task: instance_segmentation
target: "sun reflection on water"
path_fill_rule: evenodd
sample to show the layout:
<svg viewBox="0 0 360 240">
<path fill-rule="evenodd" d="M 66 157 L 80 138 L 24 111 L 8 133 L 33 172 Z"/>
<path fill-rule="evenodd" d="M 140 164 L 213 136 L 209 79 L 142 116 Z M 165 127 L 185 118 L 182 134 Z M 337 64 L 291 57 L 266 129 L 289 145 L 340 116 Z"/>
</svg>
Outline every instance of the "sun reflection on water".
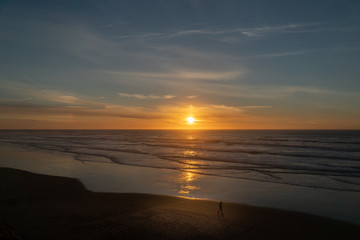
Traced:
<svg viewBox="0 0 360 240">
<path fill-rule="evenodd" d="M 194 140 L 195 138 L 193 136 L 189 135 L 185 138 L 188 140 Z"/>
<path fill-rule="evenodd" d="M 193 150 L 187 150 L 183 152 L 183 155 L 186 157 L 193 157 L 197 155 L 197 152 Z"/>
<path fill-rule="evenodd" d="M 184 165 L 183 171 L 179 174 L 177 181 L 179 184 L 179 188 L 177 192 L 180 196 L 188 198 L 195 198 L 194 193 L 195 191 L 200 189 L 201 188 L 195 184 L 196 180 L 200 179 L 200 175 L 196 174 L 197 170 L 197 166 L 199 163 L 195 160 L 190 158 L 197 156 L 195 155 L 199 154 L 196 151 L 192 150 L 187 150 L 183 152 L 183 154 L 184 160 L 182 161 Z"/>
</svg>

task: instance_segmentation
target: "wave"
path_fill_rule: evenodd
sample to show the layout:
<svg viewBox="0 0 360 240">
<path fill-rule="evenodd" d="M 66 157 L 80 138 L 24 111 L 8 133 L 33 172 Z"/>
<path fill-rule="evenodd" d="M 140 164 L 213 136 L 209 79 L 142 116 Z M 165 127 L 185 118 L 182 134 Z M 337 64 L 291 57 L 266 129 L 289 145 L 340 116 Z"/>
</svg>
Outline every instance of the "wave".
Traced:
<svg viewBox="0 0 360 240">
<path fill-rule="evenodd" d="M 360 150 L 352 144 L 360 142 L 353 139 L 346 144 L 338 144 L 329 139 L 320 143 L 333 144 L 334 145 L 309 145 L 309 139 L 298 136 L 296 140 L 292 139 L 286 143 L 280 137 L 265 141 L 266 137 L 253 136 L 244 141 L 244 136 L 234 134 L 230 135 L 206 134 L 185 139 L 174 136 L 169 133 L 154 135 L 138 132 L 117 133 L 95 134 L 91 132 L 69 132 L 57 131 L 56 134 L 47 132 L 34 132 L 30 135 L 19 132 L 5 134 L 0 137 L 0 142 L 20 145 L 48 151 L 72 154 L 75 160 L 81 161 L 85 164 L 91 162 L 108 163 L 132 166 L 165 169 L 188 172 L 204 175 L 269 182 L 316 188 L 344 191 L 351 191 L 360 192 L 360 156 L 357 154 Z M 188 155 L 184 152 L 194 152 Z M 339 139 L 345 136 L 339 135 Z"/>
<path fill-rule="evenodd" d="M 153 147 L 161 147 L 172 148 L 189 149 L 199 151 L 219 152 L 232 153 L 238 153 L 255 154 L 259 154 L 274 155 L 278 156 L 295 157 L 316 158 L 321 158 L 339 160 L 360 161 L 360 158 L 348 157 L 337 156 L 329 155 L 317 155 L 302 153 L 291 153 L 279 152 L 259 150 L 249 149 L 216 149 L 204 147 L 192 146 L 183 146 L 172 144 L 145 144 L 145 145 Z"/>
</svg>

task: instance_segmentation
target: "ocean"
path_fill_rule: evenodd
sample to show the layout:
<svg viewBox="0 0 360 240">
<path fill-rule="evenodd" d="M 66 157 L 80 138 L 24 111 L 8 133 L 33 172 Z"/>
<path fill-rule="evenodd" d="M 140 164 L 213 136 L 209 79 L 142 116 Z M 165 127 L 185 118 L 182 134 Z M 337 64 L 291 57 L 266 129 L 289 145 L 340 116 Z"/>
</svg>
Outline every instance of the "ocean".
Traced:
<svg viewBox="0 0 360 240">
<path fill-rule="evenodd" d="M 164 194 L 186 197 L 220 200 L 308 212 L 353 222 L 360 224 L 360 131 L 290 130 L 4 130 L 0 132 L 1 159 L 0 166 L 18 168 L 42 173 L 64 175 L 79 178 L 89 188 L 96 191 L 136 192 Z M 67 159 L 65 163 L 54 164 L 55 155 Z M 43 153 L 35 157 L 29 158 L 30 154 Z"/>
</svg>

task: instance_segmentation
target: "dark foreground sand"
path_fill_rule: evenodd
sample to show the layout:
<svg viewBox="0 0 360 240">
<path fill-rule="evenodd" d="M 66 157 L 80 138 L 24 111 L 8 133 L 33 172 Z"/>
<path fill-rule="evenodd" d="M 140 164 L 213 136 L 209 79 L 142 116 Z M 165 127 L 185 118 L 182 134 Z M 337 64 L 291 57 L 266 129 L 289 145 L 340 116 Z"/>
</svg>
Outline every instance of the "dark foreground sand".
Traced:
<svg viewBox="0 0 360 240">
<path fill-rule="evenodd" d="M 38 240 L 73 239 L 189 239 L 312 239 L 360 239 L 360 226 L 306 214 L 273 209 L 226 203 L 223 204 L 224 217 L 217 214 L 218 208 L 217 202 L 145 194 L 107 193 L 96 193 L 86 190 L 78 180 L 74 179 L 35 174 L 23 171 L 5 168 L 0 168 L 0 239 L 34 239 Z"/>
</svg>

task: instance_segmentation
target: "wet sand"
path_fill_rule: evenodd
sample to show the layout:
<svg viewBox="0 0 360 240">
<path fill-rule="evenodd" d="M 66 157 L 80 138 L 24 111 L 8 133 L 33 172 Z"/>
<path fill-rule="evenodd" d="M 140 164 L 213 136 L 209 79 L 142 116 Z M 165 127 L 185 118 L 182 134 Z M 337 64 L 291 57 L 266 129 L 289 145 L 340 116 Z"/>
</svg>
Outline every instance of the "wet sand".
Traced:
<svg viewBox="0 0 360 240">
<path fill-rule="evenodd" d="M 217 202 L 202 200 L 193 200 L 175 197 L 146 194 L 122 193 L 104 193 L 92 192 L 85 189 L 81 182 L 75 179 L 35 174 L 24 171 L 6 168 L 0 168 L 0 239 L 85 239 L 89 240 L 96 239 L 358 239 L 360 235 L 360 226 L 327 218 L 301 213 L 269 208 L 266 208 L 223 202 L 223 214 L 218 213 L 219 208 Z"/>
</svg>

